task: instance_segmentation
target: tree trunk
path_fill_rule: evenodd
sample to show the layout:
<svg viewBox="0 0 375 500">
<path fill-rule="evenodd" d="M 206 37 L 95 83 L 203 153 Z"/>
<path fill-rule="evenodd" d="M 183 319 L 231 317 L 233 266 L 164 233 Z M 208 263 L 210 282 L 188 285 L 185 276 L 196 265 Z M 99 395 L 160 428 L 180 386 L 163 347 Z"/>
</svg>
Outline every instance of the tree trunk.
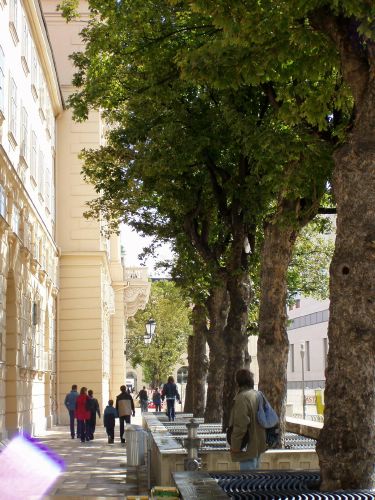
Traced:
<svg viewBox="0 0 375 500">
<path fill-rule="evenodd" d="M 264 235 L 264 242 L 261 254 L 260 297 L 259 320 L 259 332 L 257 353 L 259 369 L 259 389 L 264 393 L 279 416 L 281 429 L 280 444 L 285 430 L 285 408 L 287 393 L 287 368 L 289 345 L 287 331 L 287 315 L 286 311 L 287 293 L 287 271 L 296 237 L 296 232 L 293 226 L 285 224 L 268 223 L 265 228 Z"/>
<path fill-rule="evenodd" d="M 223 333 L 227 320 L 229 305 L 229 299 L 225 281 L 212 288 L 211 293 L 207 301 L 207 307 L 209 314 L 210 326 L 206 336 L 210 351 L 209 362 L 209 367 L 207 379 L 207 396 L 206 407 L 204 417 L 206 423 L 217 423 L 222 421 L 223 397 L 223 388 L 224 384 L 225 368 L 227 356 Z"/>
<path fill-rule="evenodd" d="M 206 310 L 204 306 L 198 304 L 193 307 L 193 327 L 194 335 L 190 336 L 188 342 L 188 363 L 189 369 L 186 390 L 184 412 L 193 413 L 195 417 L 203 417 L 204 411 L 206 377 L 207 375 L 208 361 L 206 354 L 206 335 L 207 329 L 206 314 Z"/>
<path fill-rule="evenodd" d="M 188 373 L 186 388 L 185 397 L 184 408 L 184 412 L 189 413 L 193 413 L 195 393 L 195 383 L 196 377 L 195 370 L 196 366 L 194 362 L 194 345 L 197 334 L 193 323 L 193 335 L 190 335 L 188 339 L 187 348 Z"/>
<path fill-rule="evenodd" d="M 245 352 L 248 342 L 248 337 L 246 334 L 246 330 L 248 322 L 248 308 L 251 296 L 251 284 L 249 274 L 247 269 L 234 271 L 228 281 L 228 289 L 230 297 L 230 307 L 227 324 L 224 335 L 227 355 L 223 393 L 223 429 L 227 429 L 233 400 L 236 390 L 235 374 L 238 369 L 245 367 Z"/>
<path fill-rule="evenodd" d="M 324 427 L 320 435 L 317 448 L 320 462 L 323 490 L 338 489 L 371 488 L 375 486 L 374 466 L 375 460 L 375 260 L 375 84 L 373 76 L 369 81 L 368 88 L 363 100 L 363 105 L 359 107 L 353 131 L 348 142 L 335 152 L 335 167 L 333 184 L 337 207 L 337 227 L 335 251 L 330 270 L 330 315 L 328 332 L 329 344 L 328 366 L 326 376 Z"/>
</svg>

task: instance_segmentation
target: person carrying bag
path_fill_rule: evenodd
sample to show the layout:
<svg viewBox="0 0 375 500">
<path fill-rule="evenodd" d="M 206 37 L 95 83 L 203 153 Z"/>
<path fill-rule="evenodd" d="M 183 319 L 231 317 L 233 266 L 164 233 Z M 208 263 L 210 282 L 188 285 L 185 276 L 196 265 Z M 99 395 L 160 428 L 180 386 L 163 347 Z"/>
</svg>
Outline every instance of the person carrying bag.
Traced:
<svg viewBox="0 0 375 500">
<path fill-rule="evenodd" d="M 259 468 L 261 454 L 267 449 L 266 440 L 266 432 L 264 428 L 260 426 L 257 419 L 258 403 L 258 395 L 254 388 L 254 380 L 253 375 L 248 369 L 241 369 L 236 372 L 236 380 L 238 387 L 238 391 L 234 399 L 229 425 L 232 429 L 230 439 L 230 449 L 232 460 L 240 462 L 240 470 L 250 470 Z M 247 432 L 247 443 L 245 438 Z"/>
</svg>

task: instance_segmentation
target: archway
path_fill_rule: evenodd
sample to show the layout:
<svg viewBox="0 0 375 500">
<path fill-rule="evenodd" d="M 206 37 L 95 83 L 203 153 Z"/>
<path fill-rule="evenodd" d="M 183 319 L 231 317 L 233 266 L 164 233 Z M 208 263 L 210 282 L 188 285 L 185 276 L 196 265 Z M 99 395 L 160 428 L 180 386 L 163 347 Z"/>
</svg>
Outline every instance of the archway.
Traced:
<svg viewBox="0 0 375 500">
<path fill-rule="evenodd" d="M 132 392 L 137 391 L 137 376 L 135 372 L 133 371 L 129 371 L 128 373 L 127 371 L 126 382 L 126 387 Z"/>
</svg>

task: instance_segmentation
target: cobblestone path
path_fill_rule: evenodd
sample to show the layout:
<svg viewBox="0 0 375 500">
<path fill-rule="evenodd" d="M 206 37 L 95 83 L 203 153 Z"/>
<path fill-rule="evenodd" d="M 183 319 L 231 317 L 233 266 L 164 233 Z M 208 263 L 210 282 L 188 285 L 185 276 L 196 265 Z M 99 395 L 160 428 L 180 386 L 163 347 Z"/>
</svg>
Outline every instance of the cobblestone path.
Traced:
<svg viewBox="0 0 375 500">
<path fill-rule="evenodd" d="M 107 437 L 99 419 L 99 425 L 96 429 L 94 440 L 83 444 L 77 439 L 71 439 L 68 427 L 54 427 L 38 439 L 52 449 L 65 460 L 67 467 L 53 487 L 47 499 L 82 499 L 105 498 L 109 497 L 123 499 L 128 495 L 147 495 L 147 486 L 145 468 L 127 466 L 126 459 L 126 447 L 119 442 L 118 425 L 115 430 L 115 442 L 112 446 L 107 443 Z M 136 416 L 131 423 L 140 424 L 140 417 Z"/>
</svg>

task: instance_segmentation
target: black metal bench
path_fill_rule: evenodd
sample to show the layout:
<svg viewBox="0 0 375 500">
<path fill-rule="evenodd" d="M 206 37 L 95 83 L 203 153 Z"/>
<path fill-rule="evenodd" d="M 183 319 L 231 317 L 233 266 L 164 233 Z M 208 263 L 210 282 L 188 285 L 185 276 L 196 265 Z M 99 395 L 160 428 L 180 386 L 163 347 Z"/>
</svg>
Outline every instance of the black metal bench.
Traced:
<svg viewBox="0 0 375 500">
<path fill-rule="evenodd" d="M 375 499 L 375 492 L 367 490 L 349 491 L 350 490 L 323 492 L 319 492 L 320 476 L 319 471 L 253 471 L 233 473 L 213 472 L 209 473 L 210 477 L 216 480 L 218 484 L 229 497 L 237 500 L 250 499 L 265 499 L 284 500 L 288 499 L 299 500 L 354 500 Z"/>
</svg>

